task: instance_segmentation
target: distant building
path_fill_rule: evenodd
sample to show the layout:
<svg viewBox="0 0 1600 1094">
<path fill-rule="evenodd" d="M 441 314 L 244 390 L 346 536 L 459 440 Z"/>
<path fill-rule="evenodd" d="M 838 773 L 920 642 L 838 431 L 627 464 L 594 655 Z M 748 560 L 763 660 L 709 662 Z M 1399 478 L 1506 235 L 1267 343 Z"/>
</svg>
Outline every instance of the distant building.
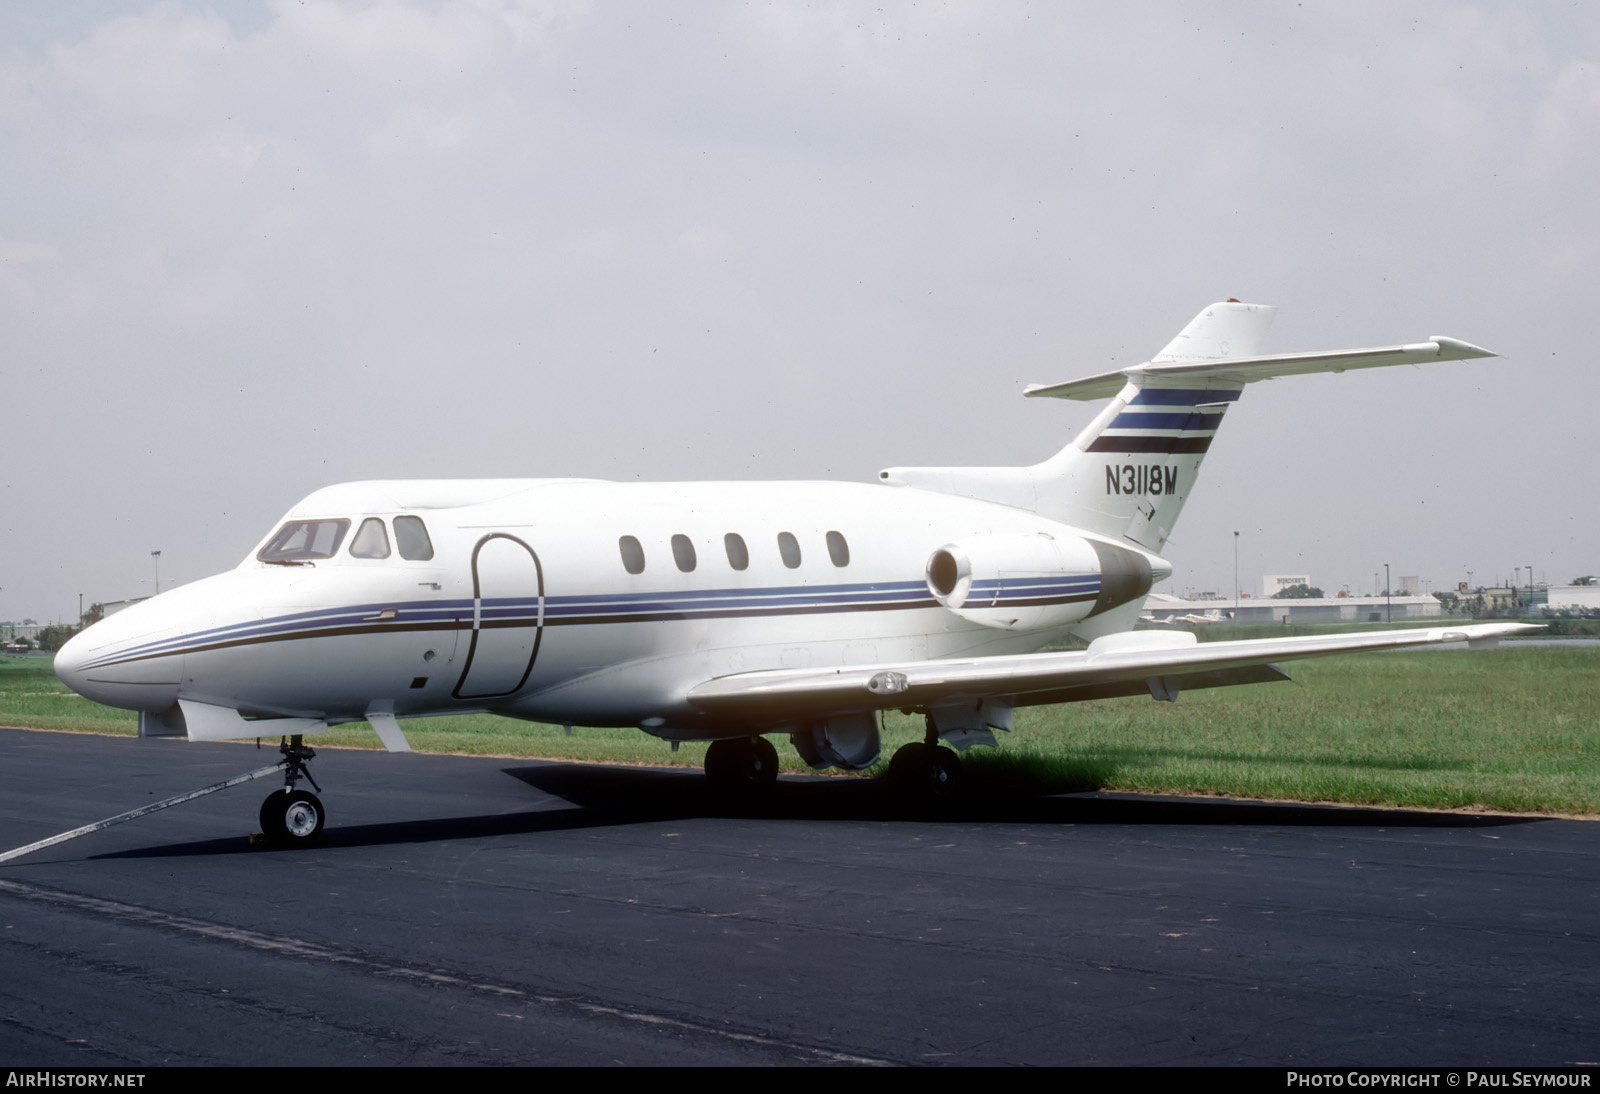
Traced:
<svg viewBox="0 0 1600 1094">
<path fill-rule="evenodd" d="M 1555 610 L 1600 610 L 1600 585 L 1580 585 L 1558 586 L 1551 585 L 1548 589 L 1548 608 Z"/>
<path fill-rule="evenodd" d="M 1417 576 L 1400 576 L 1398 579 L 1397 590 L 1399 594 L 1407 596 L 1417 596 L 1421 594 L 1421 579 Z"/>
<path fill-rule="evenodd" d="M 1441 602 L 1433 596 L 1396 596 L 1387 601 L 1382 597 L 1343 597 L 1300 599 L 1244 598 L 1236 603 L 1226 597 L 1208 601 L 1233 623 L 1368 622 L 1383 622 L 1391 615 L 1395 620 L 1436 617 L 1443 614 Z M 1179 617 L 1196 611 L 1194 602 L 1163 594 L 1150 594 L 1144 605 L 1145 620 L 1164 624 L 1177 621 Z"/>
<path fill-rule="evenodd" d="M 1297 574 L 1295 575 L 1267 575 L 1263 577 L 1261 596 L 1269 598 L 1273 597 L 1283 589 L 1297 585 L 1304 585 L 1308 586 L 1312 584 L 1310 574 Z"/>
</svg>

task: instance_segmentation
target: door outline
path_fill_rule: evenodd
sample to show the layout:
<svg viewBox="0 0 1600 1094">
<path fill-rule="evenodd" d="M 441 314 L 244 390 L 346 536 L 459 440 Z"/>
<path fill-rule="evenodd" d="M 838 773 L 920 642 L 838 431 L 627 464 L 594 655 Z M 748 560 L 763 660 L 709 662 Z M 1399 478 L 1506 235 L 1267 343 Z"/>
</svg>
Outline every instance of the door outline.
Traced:
<svg viewBox="0 0 1600 1094">
<path fill-rule="evenodd" d="M 522 539 L 504 532 L 494 532 L 482 536 L 474 547 L 471 558 L 474 597 L 473 604 L 472 637 L 461 674 L 452 692 L 453 697 L 459 699 L 477 699 L 499 697 L 515 694 L 526 684 L 538 655 L 542 638 L 545 610 L 545 594 L 542 564 L 536 552 Z M 533 646 L 521 677 L 513 687 L 505 691 L 464 694 L 462 689 L 467 682 L 478 649 L 480 632 L 483 628 L 482 585 L 479 567 L 479 556 L 485 546 L 496 538 L 508 540 L 525 550 L 534 563 L 537 591 L 535 630 Z"/>
</svg>

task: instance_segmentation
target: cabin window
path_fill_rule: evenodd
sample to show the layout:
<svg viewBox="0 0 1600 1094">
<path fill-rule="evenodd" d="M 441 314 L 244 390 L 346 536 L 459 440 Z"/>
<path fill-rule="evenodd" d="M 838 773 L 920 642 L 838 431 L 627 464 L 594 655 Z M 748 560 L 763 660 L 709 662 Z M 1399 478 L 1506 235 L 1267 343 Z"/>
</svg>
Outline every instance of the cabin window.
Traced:
<svg viewBox="0 0 1600 1094">
<path fill-rule="evenodd" d="M 645 567 L 645 556 L 639 540 L 631 535 L 624 535 L 619 540 L 619 549 L 624 567 L 629 574 L 641 574 Z"/>
<path fill-rule="evenodd" d="M 434 555 L 430 537 L 422 520 L 414 516 L 399 516 L 394 519 L 394 531 L 399 553 L 402 559 L 423 561 L 432 559 Z"/>
<path fill-rule="evenodd" d="M 749 564 L 749 554 L 747 546 L 742 536 L 736 533 L 727 533 L 724 538 L 724 543 L 729 565 L 736 571 L 743 571 L 747 569 Z"/>
<path fill-rule="evenodd" d="M 383 521 L 378 518 L 368 518 L 363 521 L 351 542 L 350 555 L 355 558 L 372 559 L 380 559 L 389 558 L 391 551 L 388 535 Z"/>
<path fill-rule="evenodd" d="M 799 544 L 795 536 L 788 532 L 780 532 L 777 537 L 778 545 L 783 564 L 790 569 L 798 568 L 801 563 L 801 553 Z"/>
<path fill-rule="evenodd" d="M 350 525 L 348 518 L 310 521 L 293 521 L 286 524 L 258 554 L 258 559 L 265 562 L 300 561 L 331 558 L 337 551 Z"/>
<path fill-rule="evenodd" d="M 691 541 L 685 535 L 676 534 L 671 537 L 671 547 L 675 563 L 678 569 L 683 572 L 692 572 L 696 567 L 697 562 L 695 549 Z"/>
<path fill-rule="evenodd" d="M 828 531 L 826 535 L 826 542 L 830 558 L 834 566 L 842 568 L 848 566 L 850 560 L 848 544 L 842 534 L 836 531 Z"/>
</svg>

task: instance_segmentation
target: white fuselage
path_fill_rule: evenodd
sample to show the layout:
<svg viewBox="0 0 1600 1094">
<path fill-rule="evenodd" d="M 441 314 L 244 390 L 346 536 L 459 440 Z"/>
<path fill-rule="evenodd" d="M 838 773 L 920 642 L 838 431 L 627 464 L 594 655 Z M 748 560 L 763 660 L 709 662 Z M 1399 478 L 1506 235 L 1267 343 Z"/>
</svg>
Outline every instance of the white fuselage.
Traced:
<svg viewBox="0 0 1600 1094">
<path fill-rule="evenodd" d="M 348 533 L 331 557 L 283 562 L 261 561 L 273 537 L 234 570 L 161 594 L 90 627 L 60 651 L 57 670 L 76 690 L 103 703 L 151 712 L 169 710 L 178 699 L 236 710 L 246 718 L 299 717 L 334 723 L 362 718 L 376 706 L 402 717 L 486 710 L 541 722 L 638 726 L 665 737 L 711 737 L 784 728 L 783 724 L 727 726 L 690 705 L 685 693 L 708 679 L 757 670 L 843 666 L 1037 650 L 1105 607 L 1097 552 L 1130 550 L 1011 506 L 916 490 L 839 482 L 630 484 L 574 480 L 488 480 L 467 482 L 354 483 L 319 491 L 291 510 L 286 521 L 348 521 Z M 352 555 L 356 529 L 374 517 L 392 533 L 400 515 L 421 519 L 431 542 L 431 558 Z M 974 572 L 955 599 L 937 597 L 929 571 L 932 552 L 954 544 L 974 544 Z M 1167 568 L 1159 558 L 1144 556 L 1160 578 Z M 623 537 L 638 541 L 630 560 Z"/>
</svg>

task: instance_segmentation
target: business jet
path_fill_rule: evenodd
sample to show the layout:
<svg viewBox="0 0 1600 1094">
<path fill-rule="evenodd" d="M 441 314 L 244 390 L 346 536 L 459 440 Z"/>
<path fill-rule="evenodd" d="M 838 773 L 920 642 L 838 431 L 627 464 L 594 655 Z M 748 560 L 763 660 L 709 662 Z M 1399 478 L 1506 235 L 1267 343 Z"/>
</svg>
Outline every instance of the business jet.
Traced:
<svg viewBox="0 0 1600 1094">
<path fill-rule="evenodd" d="M 407 749 L 402 720 L 482 711 L 549 724 L 636 727 L 665 741 L 709 741 L 705 772 L 716 786 L 758 789 L 774 780 L 779 758 L 768 736 L 784 736 L 811 767 L 862 770 L 880 759 L 879 712 L 898 709 L 925 715 L 925 740 L 899 748 L 889 766 L 890 782 L 935 796 L 956 786 L 960 751 L 1010 729 L 1016 707 L 1145 694 L 1169 702 L 1186 690 L 1286 680 L 1277 662 L 1317 655 L 1457 641 L 1482 646 L 1523 627 L 1495 624 L 1199 644 L 1192 632 L 1134 631 L 1148 590 L 1172 572 L 1162 552 L 1224 416 L 1249 383 L 1300 374 L 1491 357 L 1490 351 L 1450 338 L 1370 349 L 1260 356 L 1274 308 L 1231 300 L 1208 307 L 1148 363 L 1025 391 L 1026 396 L 1110 402 L 1061 452 L 1031 467 L 891 467 L 874 483 L 782 482 L 623 483 L 575 479 L 368 481 L 326 487 L 297 503 L 236 568 L 133 605 L 77 634 L 55 658 L 60 679 L 87 698 L 139 712 L 139 734 L 200 740 L 280 737 L 284 780 L 259 811 L 264 834 L 283 843 L 316 838 L 327 816 L 309 775 L 306 736 L 365 719 L 391 751 Z M 1039 652 L 1075 636 L 1087 649 Z"/>
</svg>

